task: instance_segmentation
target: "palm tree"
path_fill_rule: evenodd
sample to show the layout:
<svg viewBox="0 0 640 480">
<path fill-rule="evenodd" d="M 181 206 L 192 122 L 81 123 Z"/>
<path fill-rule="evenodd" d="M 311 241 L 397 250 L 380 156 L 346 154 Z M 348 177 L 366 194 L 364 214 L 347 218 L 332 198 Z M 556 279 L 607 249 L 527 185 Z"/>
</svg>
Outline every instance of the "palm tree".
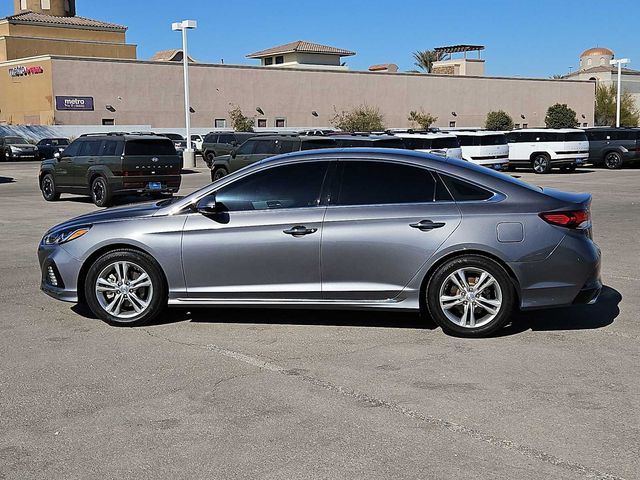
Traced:
<svg viewBox="0 0 640 480">
<path fill-rule="evenodd" d="M 424 51 L 417 51 L 413 53 L 413 56 L 415 61 L 415 65 L 427 73 L 431 73 L 432 71 L 433 63 L 439 61 L 443 60 L 445 58 L 445 54 L 441 52 L 437 52 L 434 50 L 426 50 Z"/>
</svg>

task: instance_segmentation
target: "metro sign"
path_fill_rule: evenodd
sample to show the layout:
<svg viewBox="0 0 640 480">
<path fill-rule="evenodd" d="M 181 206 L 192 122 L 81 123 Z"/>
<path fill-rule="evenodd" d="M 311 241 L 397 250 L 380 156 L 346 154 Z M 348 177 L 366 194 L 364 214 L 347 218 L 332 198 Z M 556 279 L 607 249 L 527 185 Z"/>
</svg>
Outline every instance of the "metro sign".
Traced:
<svg viewBox="0 0 640 480">
<path fill-rule="evenodd" d="M 40 66 L 34 66 L 30 67 L 22 66 L 17 67 L 9 68 L 9 75 L 12 77 L 20 77 L 33 75 L 40 74 L 44 74 L 44 69 Z"/>
</svg>

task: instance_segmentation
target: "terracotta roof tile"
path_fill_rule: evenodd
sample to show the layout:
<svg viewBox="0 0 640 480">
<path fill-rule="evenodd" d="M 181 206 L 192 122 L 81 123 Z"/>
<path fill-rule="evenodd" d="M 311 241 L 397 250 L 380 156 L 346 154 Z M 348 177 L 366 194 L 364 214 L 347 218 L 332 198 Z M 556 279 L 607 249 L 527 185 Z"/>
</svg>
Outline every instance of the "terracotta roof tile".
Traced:
<svg viewBox="0 0 640 480">
<path fill-rule="evenodd" d="M 347 50 L 305 41 L 296 41 L 293 42 L 274 47 L 247 55 L 248 58 L 259 58 L 271 55 L 296 52 L 309 53 L 330 54 L 334 55 L 347 56 L 355 55 L 355 52 Z"/>
<path fill-rule="evenodd" d="M 126 31 L 128 27 L 120 25 L 101 21 L 78 16 L 68 17 L 61 17 L 42 14 L 31 11 L 28 11 L 5 18 L 11 23 L 24 23 L 45 24 L 53 26 L 66 26 L 93 29 L 102 29 L 122 31 Z"/>
</svg>

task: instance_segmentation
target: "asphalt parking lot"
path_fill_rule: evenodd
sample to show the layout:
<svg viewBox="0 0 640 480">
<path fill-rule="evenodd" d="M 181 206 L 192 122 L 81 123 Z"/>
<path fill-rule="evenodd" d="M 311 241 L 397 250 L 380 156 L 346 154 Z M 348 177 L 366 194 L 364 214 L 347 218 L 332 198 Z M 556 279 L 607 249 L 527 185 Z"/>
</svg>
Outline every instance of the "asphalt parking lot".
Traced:
<svg viewBox="0 0 640 480">
<path fill-rule="evenodd" d="M 640 336 L 639 295 L 640 169 L 613 171 L 586 168 L 574 174 L 537 175 L 519 172 L 517 176 L 542 186 L 593 193 L 594 237 L 603 250 L 604 293 L 596 305 L 519 314 L 501 334 L 490 339 L 470 340 L 449 337 L 414 315 L 393 313 L 317 312 L 286 310 L 173 310 L 156 325 L 134 329 L 111 328 L 76 306 L 55 301 L 40 293 L 36 246 L 47 228 L 63 220 L 96 209 L 87 198 L 64 195 L 58 203 L 45 203 L 36 185 L 37 163 L 0 163 L 0 479 L 206 478 L 217 479 L 352 478 L 627 479 L 640 478 Z M 208 171 L 203 169 L 183 176 L 183 194 L 208 182 Z"/>
</svg>

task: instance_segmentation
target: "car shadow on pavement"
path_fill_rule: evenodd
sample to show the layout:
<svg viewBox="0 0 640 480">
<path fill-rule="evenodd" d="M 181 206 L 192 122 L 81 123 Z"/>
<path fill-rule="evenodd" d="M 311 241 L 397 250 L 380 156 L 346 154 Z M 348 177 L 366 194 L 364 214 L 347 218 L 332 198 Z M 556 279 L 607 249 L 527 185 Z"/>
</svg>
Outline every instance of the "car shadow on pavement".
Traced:
<svg viewBox="0 0 640 480">
<path fill-rule="evenodd" d="M 15 182 L 14 178 L 10 177 L 8 177 L 0 176 L 0 184 L 7 183 L 13 183 Z"/>
<path fill-rule="evenodd" d="M 580 305 L 558 308 L 520 312 L 515 314 L 511 324 L 497 332 L 494 337 L 508 336 L 521 333 L 528 330 L 535 331 L 561 331 L 599 329 L 612 324 L 620 312 L 619 305 L 623 296 L 616 290 L 610 287 L 604 286 L 598 301 L 592 305 Z"/>
</svg>

